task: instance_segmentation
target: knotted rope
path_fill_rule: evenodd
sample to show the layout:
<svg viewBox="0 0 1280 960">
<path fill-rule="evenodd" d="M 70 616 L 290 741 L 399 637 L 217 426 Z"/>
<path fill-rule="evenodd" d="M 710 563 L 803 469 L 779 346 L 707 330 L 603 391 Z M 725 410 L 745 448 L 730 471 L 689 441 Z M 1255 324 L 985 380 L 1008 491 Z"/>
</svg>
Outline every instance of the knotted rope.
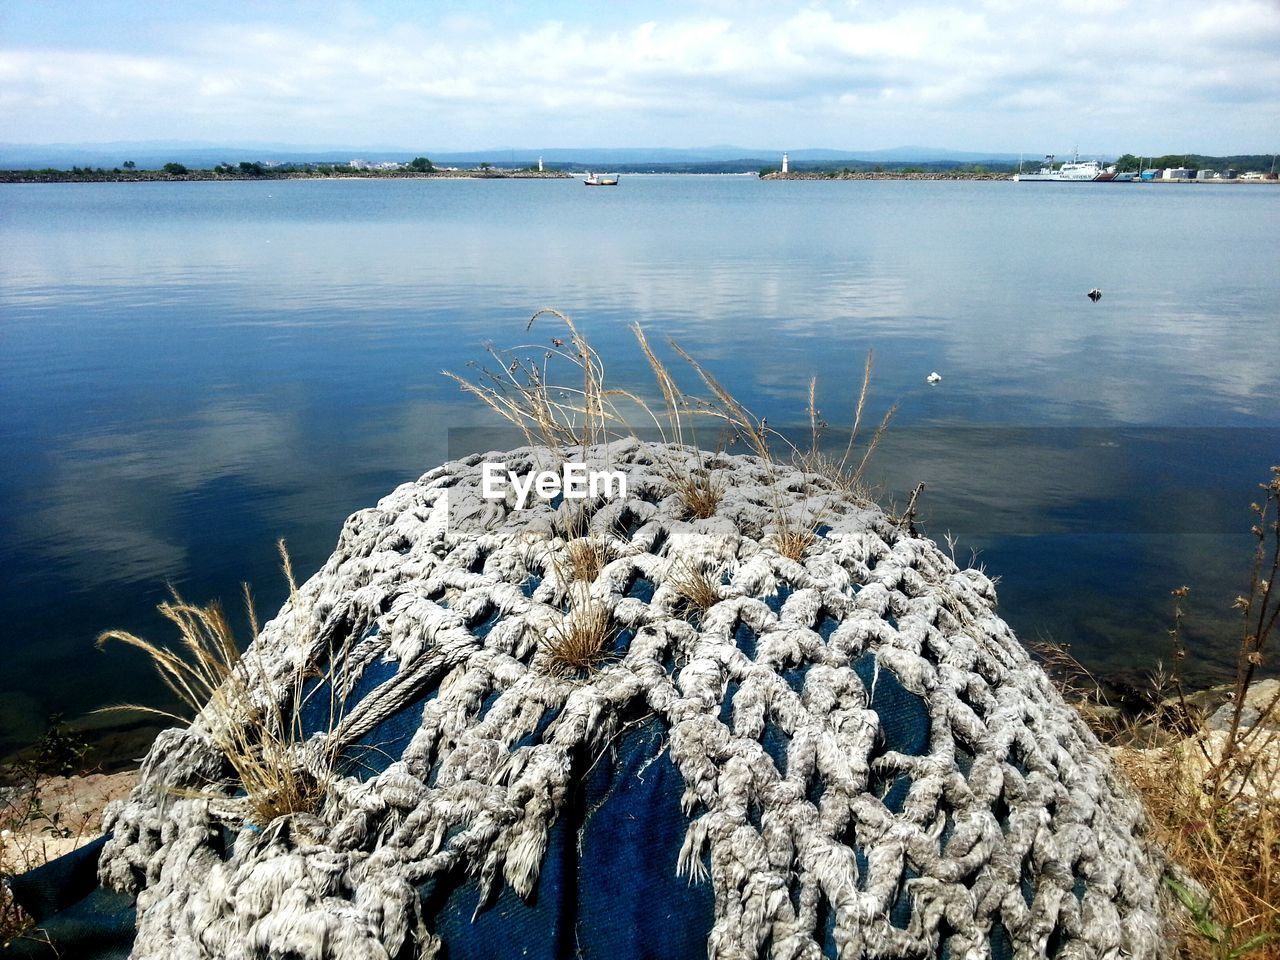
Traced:
<svg viewBox="0 0 1280 960">
<path fill-rule="evenodd" d="M 136 958 L 256 957 L 375 958 L 434 955 L 443 944 L 419 890 L 448 875 L 472 878 L 483 902 L 505 886 L 524 898 L 535 893 L 551 830 L 586 771 L 628 728 L 656 724 L 683 785 L 684 835 L 677 861 L 660 865 L 715 893 L 707 946 L 711 957 L 1044 957 L 1158 957 L 1162 944 L 1159 857 L 1143 842 L 1143 811 L 1095 739 L 996 614 L 992 583 L 824 479 L 758 460 L 627 441 L 589 452 L 629 478 L 626 500 L 510 509 L 479 496 L 482 459 L 521 474 L 549 463 L 549 451 L 528 448 L 445 464 L 348 519 L 331 558 L 257 638 L 250 654 L 266 667 L 260 696 L 281 699 L 300 656 L 337 684 L 346 706 L 329 737 L 344 748 L 322 809 L 240 829 L 234 791 L 202 720 L 157 740 L 133 796 L 107 811 L 113 835 L 99 863 L 104 883 L 138 895 Z M 554 641 L 591 604 L 608 611 L 608 650 L 592 670 L 573 672 L 557 661 Z M 691 520 L 669 477 L 704 468 L 726 491 L 713 517 Z M 602 550 L 603 566 L 590 583 L 569 582 L 567 543 L 584 538 Z M 816 535 L 798 560 L 779 552 L 780 532 L 804 527 Z M 716 601 L 702 610 L 688 600 L 690 571 L 713 583 Z M 298 763 L 325 756 L 320 735 L 297 748 Z M 344 670 L 325 673 L 331 650 L 343 650 Z"/>
</svg>

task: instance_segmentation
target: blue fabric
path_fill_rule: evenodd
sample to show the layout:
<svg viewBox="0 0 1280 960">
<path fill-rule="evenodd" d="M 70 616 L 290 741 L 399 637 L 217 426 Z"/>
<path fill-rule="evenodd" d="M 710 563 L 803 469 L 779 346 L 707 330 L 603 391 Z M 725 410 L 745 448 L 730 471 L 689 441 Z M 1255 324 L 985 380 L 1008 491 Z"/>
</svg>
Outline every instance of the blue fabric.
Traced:
<svg viewBox="0 0 1280 960">
<path fill-rule="evenodd" d="M 106 840 L 105 836 L 86 846 L 22 875 L 7 878 L 16 901 L 36 922 L 35 927 L 0 947 L 0 958 L 81 958 L 85 960 L 126 960 L 135 936 L 135 904 L 130 897 L 97 886 L 97 860 Z"/>
<path fill-rule="evenodd" d="M 488 903 L 481 903 L 478 883 L 461 871 L 430 879 L 419 891 L 429 926 L 442 938 L 448 960 L 551 960 L 562 957 L 608 960 L 701 960 L 706 954 L 706 942 L 714 919 L 714 896 L 710 882 L 693 883 L 676 875 L 676 865 L 689 820 L 680 808 L 684 784 L 667 751 L 664 724 L 652 719 L 632 726 L 598 756 L 579 756 L 575 764 L 585 771 L 552 828 L 536 888 L 526 902 L 504 884 Z M 88 960 L 125 960 L 135 933 L 133 900 L 97 887 L 96 861 L 104 839 L 11 882 L 20 904 L 38 919 L 41 932 L 0 949 L 0 957 L 82 957 Z M 880 719 L 881 738 L 876 749 L 920 756 L 928 745 L 929 721 L 926 705 L 868 653 L 853 664 Z M 398 756 L 421 721 L 422 699 L 372 730 L 348 759 L 372 774 Z M 761 744 L 784 775 L 789 739 L 774 720 L 767 721 Z M 871 784 L 891 810 L 901 810 L 911 779 L 903 773 Z M 396 663 L 371 663 L 354 692 L 356 700 L 395 674 Z M 835 957 L 834 913 L 823 903 L 819 925 L 823 956 Z M 891 907 L 891 923 L 906 928 L 911 918 L 911 901 L 903 889 Z M 1008 960 L 1012 953 L 1008 935 L 998 924 L 991 933 L 994 960 Z M 327 720 L 327 699 L 316 697 L 309 720 L 320 726 Z M 521 746 L 537 742 L 556 712 L 549 709 Z M 849 837 L 863 883 L 869 864 L 855 837 Z M 735 639 L 754 655 L 755 634 L 740 628 Z M 730 703 L 738 685 L 731 682 L 720 718 L 730 723 Z M 815 803 L 821 798 L 822 784 L 815 781 L 808 792 Z M 802 686 L 803 670 L 789 680 Z M 1024 896 L 1035 891 L 1024 879 Z"/>
<path fill-rule="evenodd" d="M 676 876 L 676 864 L 688 822 L 679 805 L 685 784 L 665 749 L 665 731 L 657 721 L 629 729 L 602 757 L 581 759 L 592 766 L 550 832 L 547 851 L 534 894 L 525 903 L 506 886 L 472 919 L 479 901 L 478 883 L 464 876 L 437 877 L 420 888 L 428 922 L 444 942 L 448 960 L 547 960 L 572 956 L 610 960 L 700 960 L 706 956 L 706 942 L 714 917 L 714 896 L 709 882 L 693 883 Z"/>
<path fill-rule="evenodd" d="M 69 906 L 88 895 L 97 885 L 96 871 L 98 858 L 108 838 L 105 835 L 76 850 L 24 874 L 12 877 L 8 881 L 18 903 L 29 916 L 39 921 Z"/>
</svg>

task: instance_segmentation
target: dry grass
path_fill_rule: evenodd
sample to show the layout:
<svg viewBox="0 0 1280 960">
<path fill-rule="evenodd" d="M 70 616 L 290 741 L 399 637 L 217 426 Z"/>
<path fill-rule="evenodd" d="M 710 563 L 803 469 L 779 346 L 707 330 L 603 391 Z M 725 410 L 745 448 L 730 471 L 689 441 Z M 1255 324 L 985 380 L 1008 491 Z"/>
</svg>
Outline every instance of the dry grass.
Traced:
<svg viewBox="0 0 1280 960">
<path fill-rule="evenodd" d="M 1177 956 L 1191 960 L 1215 960 L 1245 956 L 1280 958 L 1280 953 L 1280 850 L 1280 799 L 1275 794 L 1280 744 L 1274 734 L 1263 738 L 1236 755 L 1252 767 L 1250 795 L 1225 795 L 1212 789 L 1209 770 L 1199 751 L 1201 742 L 1222 745 L 1222 736 L 1183 741 L 1151 751 L 1125 747 L 1115 750 L 1115 758 L 1146 802 L 1154 837 L 1191 880 L 1204 890 L 1175 879 L 1165 881 L 1186 909 L 1179 918 L 1182 937 Z"/>
<path fill-rule="evenodd" d="M 804 450 L 750 411 L 706 368 L 672 340 L 669 345 L 708 391 L 706 397 L 687 392 L 654 350 L 640 326 L 631 329 L 658 385 L 662 403 L 656 407 L 634 391 L 606 387 L 606 365 L 570 317 L 553 309 L 541 309 L 531 317 L 526 330 L 544 315 L 557 319 L 568 329 L 568 342 L 556 336 L 549 347 L 528 343 L 502 351 L 487 347 L 495 366 L 474 365 L 474 381 L 445 370 L 445 374 L 522 432 L 527 442 L 559 451 L 636 435 L 640 426 L 656 428 L 662 442 L 699 450 L 696 425 L 706 421 L 771 465 L 787 463 L 831 479 L 849 493 L 866 497 L 861 482 L 866 466 L 885 433 L 897 407 L 891 406 L 864 447 L 859 441 L 869 395 L 873 356 L 868 353 L 853 414 L 853 423 L 841 457 L 828 456 L 822 449 L 827 425 L 816 405 L 816 381 L 811 381 L 808 409 L 811 431 L 809 450 Z M 723 495 L 723 488 L 707 474 L 703 459 L 691 466 L 686 462 L 668 464 L 667 472 L 693 517 L 711 516 Z"/>
<path fill-rule="evenodd" d="M 672 484 L 684 508 L 687 517 L 695 519 L 705 519 L 714 516 L 725 495 L 725 487 L 704 467 L 696 467 L 684 472 L 669 472 L 667 478 Z"/>
<path fill-rule="evenodd" d="M 703 565 L 681 558 L 673 563 L 668 574 L 668 580 L 685 607 L 696 616 L 700 617 L 721 600 L 721 586 L 717 575 L 707 570 Z"/>
<path fill-rule="evenodd" d="M 1133 718 L 1121 719 L 1119 709 L 1112 706 L 1099 681 L 1072 653 L 1069 645 L 1056 642 L 1044 635 L 1025 644 L 1065 699 L 1075 706 L 1094 733 L 1102 739 L 1123 742 L 1131 741 L 1138 727 Z M 1158 679 L 1153 682 L 1157 689 L 1162 685 Z"/>
<path fill-rule="evenodd" d="M 810 449 L 799 454 L 797 459 L 805 469 L 831 479 L 851 494 L 866 498 L 867 493 L 863 484 L 864 473 L 875 451 L 880 444 L 897 410 L 897 403 L 889 407 L 873 432 L 869 441 L 860 449 L 858 443 L 871 385 L 874 353 L 868 350 L 863 371 L 861 385 L 853 412 L 852 425 L 842 455 L 837 459 L 824 452 L 824 436 L 828 426 L 817 405 L 817 378 L 810 378 L 807 411 L 810 427 Z"/>
<path fill-rule="evenodd" d="M 612 642 L 616 633 L 608 606 L 597 600 L 586 598 L 574 603 L 564 620 L 549 632 L 543 642 L 549 657 L 549 671 L 559 676 L 577 678 L 591 675 L 612 657 Z"/>
<path fill-rule="evenodd" d="M 298 665 L 288 676 L 285 691 L 276 690 L 260 657 L 243 657 L 224 613 L 216 602 L 203 607 L 185 602 L 175 591 L 173 601 L 162 603 L 157 609 L 177 628 L 181 643 L 178 652 L 123 631 L 107 631 L 96 640 L 99 646 L 115 641 L 145 652 L 168 689 L 195 715 L 234 770 L 239 787 L 244 789 L 247 822 L 262 827 L 282 815 L 319 810 L 336 764 L 335 750 L 322 741 L 311 755 L 302 749 L 307 737 L 301 716 L 309 698 L 305 691 L 307 680 L 318 677 L 304 655 L 296 658 Z M 312 691 L 328 688 L 330 734 L 341 717 L 339 664 L 345 651 L 329 650 L 329 672 L 319 677 Z M 131 703 L 106 709 L 157 714 L 185 724 L 187 717 Z M 279 545 L 293 603 L 297 606 L 298 594 L 287 552 L 282 541 Z M 259 629 L 247 585 L 243 593 L 252 631 L 256 638 Z"/>
<path fill-rule="evenodd" d="M 1174 591 L 1174 669 L 1170 677 L 1157 676 L 1151 698 L 1153 707 L 1138 717 L 1103 730 L 1117 745 L 1113 752 L 1117 765 L 1127 774 L 1146 803 L 1154 839 L 1164 847 L 1182 874 L 1165 880 L 1171 895 L 1184 906 L 1178 917 L 1181 935 L 1176 956 L 1185 960 L 1222 960 L 1280 958 L 1280 692 L 1266 696 L 1254 687 L 1280 613 L 1280 468 L 1273 467 L 1271 482 L 1262 485 L 1263 497 L 1252 507 L 1258 518 L 1252 529 L 1255 541 L 1248 592 L 1235 600 L 1241 619 L 1236 680 L 1231 686 L 1229 718 L 1224 729 L 1207 730 L 1204 717 L 1184 691 L 1179 668 L 1185 657 L 1182 638 L 1183 602 L 1190 591 L 1185 586 Z M 1082 683 L 1078 680 L 1067 696 L 1106 704 L 1097 684 Z M 1146 750 L 1133 742 L 1154 738 L 1167 744 Z"/>
<path fill-rule="evenodd" d="M 565 567 L 569 580 L 587 583 L 594 582 L 612 558 L 612 550 L 607 540 L 599 536 L 587 536 L 568 542 L 565 547 Z"/>
<path fill-rule="evenodd" d="M 549 316 L 565 324 L 570 338 L 552 337 L 549 348 L 538 344 L 522 344 L 501 352 L 490 344 L 486 347 L 496 367 L 469 364 L 475 371 L 475 382 L 449 371 L 442 372 L 498 415 L 521 430 L 527 443 L 558 451 L 577 446 L 583 448 L 633 433 L 630 424 L 638 411 L 661 429 L 661 422 L 642 398 L 628 391 L 605 388 L 606 370 L 603 360 L 578 329 L 571 316 L 546 307 L 533 314 L 525 328 L 527 332 L 540 317 Z"/>
<path fill-rule="evenodd" d="M 794 561 L 800 561 L 804 555 L 818 540 L 817 529 L 817 522 L 808 525 L 799 523 L 788 513 L 779 510 L 777 528 L 772 536 L 774 545 L 780 555 Z"/>
<path fill-rule="evenodd" d="M 590 531 L 590 511 L 586 504 L 573 504 L 566 501 L 554 523 L 555 531 L 564 542 L 562 549 L 551 548 L 549 559 L 560 584 L 567 590 L 572 583 L 593 583 L 609 562 L 617 557 L 618 549 L 606 533 Z"/>
</svg>

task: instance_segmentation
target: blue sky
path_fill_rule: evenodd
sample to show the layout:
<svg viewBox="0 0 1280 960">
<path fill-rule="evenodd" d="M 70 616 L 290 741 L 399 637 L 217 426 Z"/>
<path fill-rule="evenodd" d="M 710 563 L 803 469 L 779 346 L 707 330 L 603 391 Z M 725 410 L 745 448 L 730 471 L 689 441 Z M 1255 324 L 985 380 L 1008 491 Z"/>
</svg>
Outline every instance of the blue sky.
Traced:
<svg viewBox="0 0 1280 960">
<path fill-rule="evenodd" d="M 0 141 L 58 143 L 155 140 L 390 146 L 439 151 L 507 146 L 703 146 L 728 143 L 758 148 L 874 149 L 909 144 L 1007 152 L 1169 152 L 1236 153 L 1280 150 L 1280 0 L 1062 0 L 1029 4 L 1020 0 L 768 3 L 751 0 L 687 0 L 681 3 L 471 2 L 207 2 L 203 0 L 3 0 L 0 4 Z"/>
</svg>

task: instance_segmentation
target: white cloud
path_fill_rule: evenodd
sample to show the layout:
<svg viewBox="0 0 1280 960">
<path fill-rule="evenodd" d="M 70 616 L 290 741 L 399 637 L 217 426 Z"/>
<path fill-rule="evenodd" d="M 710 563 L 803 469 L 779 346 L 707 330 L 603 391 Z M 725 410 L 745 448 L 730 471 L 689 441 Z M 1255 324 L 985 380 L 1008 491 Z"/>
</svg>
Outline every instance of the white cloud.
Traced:
<svg viewBox="0 0 1280 960">
<path fill-rule="evenodd" d="M 337 28 L 316 24 L 194 24 L 159 53 L 77 47 L 0 49 L 0 92 L 11 140 L 133 139 L 190 133 L 205 138 L 404 143 L 442 149 L 510 143 L 643 143 L 673 145 L 733 141 L 754 145 L 882 146 L 925 141 L 968 149 L 1036 147 L 1045 133 L 1072 139 L 1093 123 L 1091 149 L 1128 148 L 1216 150 L 1267 149 L 1253 131 L 1280 128 L 1273 92 L 1280 81 L 1280 7 L 1258 0 L 1212 4 L 1170 0 L 1155 14 L 1147 6 L 1090 0 L 1032 7 L 992 0 L 966 5 L 813 4 L 798 8 L 754 4 L 733 13 L 722 4 L 702 4 L 675 18 L 642 17 L 615 27 L 553 19 L 503 30 L 481 17 L 459 15 L 394 25 L 352 15 Z M 1132 145 L 1134 135 L 1159 139 Z"/>
</svg>

